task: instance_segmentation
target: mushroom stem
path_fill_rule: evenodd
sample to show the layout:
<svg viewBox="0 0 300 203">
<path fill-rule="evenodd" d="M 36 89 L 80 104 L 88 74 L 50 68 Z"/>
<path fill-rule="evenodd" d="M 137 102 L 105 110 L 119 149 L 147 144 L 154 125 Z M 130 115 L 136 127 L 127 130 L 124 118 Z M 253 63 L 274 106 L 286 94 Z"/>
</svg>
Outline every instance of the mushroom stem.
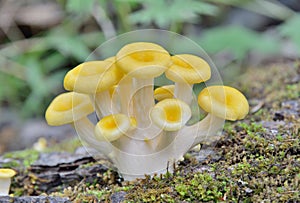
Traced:
<svg viewBox="0 0 300 203">
<path fill-rule="evenodd" d="M 175 98 L 179 99 L 183 101 L 187 104 L 190 105 L 192 101 L 193 97 L 193 84 L 189 84 L 184 82 L 175 82 L 175 87 L 174 92 Z"/>
<path fill-rule="evenodd" d="M 143 155 L 151 154 L 155 152 L 160 140 L 161 133 L 163 132 L 162 130 L 153 124 L 149 127 L 144 129 L 138 128 L 135 129 L 125 133 L 122 137 L 114 142 L 115 146 L 125 153 L 134 154 L 138 156 Z"/>
<path fill-rule="evenodd" d="M 147 79 L 133 78 L 133 82 L 134 94 L 133 99 L 135 108 L 134 109 L 134 115 L 137 121 L 137 123 L 138 127 L 143 128 L 149 127 L 151 122 L 150 118 L 150 114 L 149 116 L 150 111 L 154 105 L 153 87 L 153 83 L 154 79 L 152 78 Z"/>
<path fill-rule="evenodd" d="M 118 86 L 117 91 L 118 95 L 116 94 L 112 96 L 119 96 L 119 98 L 121 102 L 121 111 L 120 113 L 127 115 L 129 115 L 132 109 L 131 107 L 132 105 L 130 102 L 131 98 L 132 88 L 132 79 L 130 76 L 126 75 L 125 75 L 119 83 Z M 113 99 L 114 101 L 114 98 Z"/>
<path fill-rule="evenodd" d="M 224 119 L 222 118 L 217 117 L 209 113 L 206 117 L 199 122 L 191 126 L 188 126 L 184 127 L 180 133 L 188 137 L 195 137 L 194 140 L 193 147 L 201 142 L 208 142 L 213 140 L 212 137 L 212 136 L 216 135 L 217 132 L 223 128 L 224 123 Z"/>
<path fill-rule="evenodd" d="M 95 99 L 93 103 L 95 104 L 95 109 L 97 114 L 99 118 L 101 118 L 108 115 L 113 114 L 114 109 L 114 105 L 112 103 L 111 97 L 109 91 L 110 90 L 105 90 L 105 91 L 97 93 L 94 95 L 94 99 Z"/>
<path fill-rule="evenodd" d="M 156 148 L 155 150 L 158 152 L 169 146 L 174 141 L 176 134 L 176 132 L 165 131 L 163 130 L 159 136 Z"/>
<path fill-rule="evenodd" d="M 7 196 L 9 193 L 11 182 L 11 178 L 0 178 L 0 196 Z"/>
<path fill-rule="evenodd" d="M 88 144 L 88 145 L 106 155 L 110 153 L 111 151 L 111 144 L 105 141 L 100 141 L 95 137 L 94 132 L 95 127 L 93 123 L 86 117 L 81 118 L 83 119 L 78 120 L 73 123 L 72 124 L 78 135 L 80 139 Z"/>
<path fill-rule="evenodd" d="M 160 151 L 149 151 L 142 154 L 135 149 L 132 148 L 137 147 L 141 150 L 146 150 L 148 142 L 138 142 L 136 139 L 133 143 L 131 139 L 131 141 L 127 143 L 131 145 L 126 147 L 130 152 L 123 150 L 119 148 L 114 150 L 112 158 L 111 158 L 114 163 L 122 175 L 125 180 L 133 180 L 137 178 L 143 178 L 145 174 L 151 175 L 155 174 L 162 174 L 167 172 L 167 168 L 171 173 L 173 170 L 173 147 L 168 146 Z M 133 149 L 137 152 L 132 152 Z"/>
</svg>

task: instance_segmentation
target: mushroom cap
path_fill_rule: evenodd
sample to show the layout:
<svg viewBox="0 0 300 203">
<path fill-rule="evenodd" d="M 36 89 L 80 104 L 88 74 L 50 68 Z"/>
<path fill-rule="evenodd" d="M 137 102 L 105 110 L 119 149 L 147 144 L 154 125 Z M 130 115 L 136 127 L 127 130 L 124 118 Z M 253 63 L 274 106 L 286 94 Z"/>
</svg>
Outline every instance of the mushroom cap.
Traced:
<svg viewBox="0 0 300 203">
<path fill-rule="evenodd" d="M 167 86 L 162 86 L 155 89 L 154 92 L 154 96 L 155 100 L 160 101 L 166 99 L 175 97 L 174 96 L 174 92 L 175 86 L 173 85 L 165 85 Z"/>
<path fill-rule="evenodd" d="M 203 110 L 223 119 L 234 121 L 239 119 L 243 119 L 249 112 L 249 105 L 247 100 L 241 92 L 234 88 L 227 86 L 210 86 L 205 88 L 199 93 L 198 98 L 198 104 Z"/>
<path fill-rule="evenodd" d="M 10 178 L 16 175 L 16 171 L 12 170 L 14 169 L 4 168 L 0 168 L 0 178 Z"/>
<path fill-rule="evenodd" d="M 134 43 L 128 44 L 121 48 L 117 55 L 116 54 L 117 60 L 117 65 L 124 73 L 129 74 L 133 77 L 140 78 L 153 78 L 158 76 L 165 72 L 171 62 L 170 56 L 168 52 L 162 47 L 156 44 L 147 42 L 138 42 Z"/>
<path fill-rule="evenodd" d="M 164 99 L 156 104 L 152 109 L 150 113 L 151 118 L 154 123 L 161 128 L 166 131 L 176 131 L 182 128 L 187 122 L 190 119 L 191 115 L 191 110 L 189 106 L 184 102 L 178 99 Z"/>
<path fill-rule="evenodd" d="M 74 92 L 66 92 L 68 93 L 63 93 L 57 96 L 51 103 L 46 111 L 45 116 L 46 120 L 49 125 L 56 126 L 62 125 L 74 122 L 81 119 L 82 118 L 93 112 L 94 110 L 93 106 L 88 95 L 83 94 Z"/>
<path fill-rule="evenodd" d="M 93 61 L 85 62 L 77 66 L 71 70 L 67 73 L 64 79 L 64 87 L 66 90 L 73 91 L 81 93 L 90 94 L 101 92 L 107 90 L 114 85 L 117 84 L 123 75 L 121 71 L 117 69 L 115 65 L 114 58 L 111 57 L 104 61 Z"/>
<path fill-rule="evenodd" d="M 123 114 L 114 114 L 104 117 L 99 121 L 95 127 L 95 136 L 98 140 L 102 141 L 106 140 L 108 141 L 112 141 L 116 140 L 126 133 L 127 131 L 131 129 L 131 125 L 132 119 L 127 116 Z"/>
<path fill-rule="evenodd" d="M 211 72 L 209 64 L 206 61 L 199 57 L 194 55 L 188 54 L 183 54 L 179 55 L 175 55 L 171 57 L 173 63 L 172 64 L 165 73 L 167 78 L 175 82 L 184 82 L 189 84 L 193 84 L 203 82 L 208 80 L 211 76 Z"/>
</svg>

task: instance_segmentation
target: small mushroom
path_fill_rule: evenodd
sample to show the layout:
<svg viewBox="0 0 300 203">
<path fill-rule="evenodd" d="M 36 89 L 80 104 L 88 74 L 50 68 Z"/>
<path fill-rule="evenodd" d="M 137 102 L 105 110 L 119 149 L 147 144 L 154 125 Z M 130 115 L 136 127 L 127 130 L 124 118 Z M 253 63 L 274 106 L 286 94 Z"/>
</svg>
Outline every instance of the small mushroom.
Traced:
<svg viewBox="0 0 300 203">
<path fill-rule="evenodd" d="M 154 94 L 154 96 L 155 100 L 160 101 L 166 99 L 175 97 L 174 96 L 174 92 L 175 86 L 173 85 L 167 85 L 165 86 L 159 87 L 155 89 Z"/>
<path fill-rule="evenodd" d="M 131 82 L 132 86 L 131 90 L 126 93 L 130 95 L 133 94 L 133 100 L 135 108 L 133 110 L 134 116 L 136 117 L 139 127 L 146 127 L 149 123 L 149 115 L 150 109 L 154 106 L 153 89 L 153 84 L 154 78 L 164 73 L 166 69 L 167 69 L 171 62 L 169 53 L 162 47 L 158 45 L 153 43 L 143 42 L 137 42 L 126 45 L 117 53 L 116 58 L 116 62 L 118 67 L 126 74 L 125 78 L 126 77 L 132 78 Z M 122 112 L 126 114 L 128 112 L 124 111 Z"/>
<path fill-rule="evenodd" d="M 16 175 L 16 171 L 12 170 L 13 169 L 4 168 L 0 168 L 0 196 L 7 196 L 9 193 L 11 182 L 11 178 Z"/>
<path fill-rule="evenodd" d="M 155 144 L 156 144 L 156 151 L 160 151 L 170 145 L 174 140 L 178 131 L 183 128 L 192 115 L 190 107 L 182 101 L 178 99 L 173 98 L 171 99 L 165 99 L 157 103 L 151 111 L 150 115 L 152 120 L 159 128 L 163 130 L 158 137 L 158 139 Z"/>
<path fill-rule="evenodd" d="M 210 86 L 205 88 L 199 93 L 198 98 L 198 103 L 201 108 L 208 113 L 206 117 L 198 123 L 188 127 L 183 133 L 190 134 L 190 135 L 196 132 L 198 133 L 194 143 L 197 144 L 216 134 L 216 132 L 222 128 L 224 123 L 224 119 L 233 121 L 237 120 L 242 119 L 248 114 L 249 109 L 249 105 L 247 100 L 241 92 L 234 88 L 227 86 Z"/>
<path fill-rule="evenodd" d="M 101 119 L 97 124 L 95 128 L 95 135 L 98 140 L 103 141 L 103 140 L 114 141 L 121 137 L 123 135 L 129 130 L 132 128 L 131 122 L 134 126 L 135 125 L 135 121 L 123 114 L 112 114 Z"/>
<path fill-rule="evenodd" d="M 93 147 L 100 151 L 104 151 L 108 149 L 106 148 L 105 142 L 101 143 L 95 138 L 94 131 L 94 126 L 91 122 L 87 117 L 90 114 L 95 110 L 90 100 L 89 96 L 84 94 L 73 92 L 69 92 L 67 93 L 63 93 L 57 96 L 51 103 L 46 111 L 45 116 L 47 123 L 52 126 L 58 126 L 66 124 L 71 124 L 75 128 L 77 133 L 80 138 L 89 144 Z"/>
<path fill-rule="evenodd" d="M 77 66 L 71 70 L 67 73 L 64 79 L 64 86 L 66 90 L 72 91 L 80 93 L 89 94 L 92 100 L 95 101 L 95 107 L 98 117 L 102 117 L 111 114 L 113 110 L 112 109 L 111 99 L 109 91 L 111 87 L 118 83 L 123 75 L 116 67 L 114 64 L 113 58 L 110 58 L 105 61 L 91 61 L 83 63 Z"/>
<path fill-rule="evenodd" d="M 198 103 L 201 108 L 205 111 L 216 116 L 224 119 L 233 121 L 237 120 L 242 119 L 248 114 L 249 110 L 249 105 L 247 100 L 241 92 L 234 88 L 227 86 L 210 86 L 205 88 L 199 93 L 198 98 Z"/>
<path fill-rule="evenodd" d="M 155 106 L 151 111 L 150 115 L 153 122 L 162 129 L 166 131 L 176 131 L 182 128 L 190 118 L 191 116 L 191 110 L 189 106 L 185 103 L 182 101 L 178 99 L 164 99 L 155 105 Z"/>
<path fill-rule="evenodd" d="M 207 81 L 211 76 L 211 72 L 209 64 L 201 58 L 197 56 L 189 54 L 182 54 L 178 55 L 175 55 L 171 57 L 173 63 L 166 71 L 166 77 L 171 80 L 175 82 L 175 88 L 174 93 L 176 98 L 180 99 L 190 105 L 193 97 L 193 84 Z"/>
</svg>

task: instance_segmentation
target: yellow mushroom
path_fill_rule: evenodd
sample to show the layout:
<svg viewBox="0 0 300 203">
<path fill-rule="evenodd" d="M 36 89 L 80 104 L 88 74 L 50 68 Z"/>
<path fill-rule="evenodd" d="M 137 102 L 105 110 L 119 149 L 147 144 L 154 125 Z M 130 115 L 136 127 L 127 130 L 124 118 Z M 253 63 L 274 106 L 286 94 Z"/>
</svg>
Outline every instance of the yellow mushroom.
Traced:
<svg viewBox="0 0 300 203">
<path fill-rule="evenodd" d="M 16 171 L 15 171 L 11 169 L 5 168 L 0 168 L 0 196 L 5 196 L 9 195 L 9 193 L 11 182 L 11 178 L 16 175 Z"/>
<path fill-rule="evenodd" d="M 162 129 L 166 131 L 176 131 L 182 128 L 190 118 L 191 116 L 191 110 L 189 106 L 187 104 L 180 100 L 176 99 L 164 99 L 155 105 L 150 114 L 153 122 Z"/>
<path fill-rule="evenodd" d="M 243 94 L 239 91 L 234 88 L 226 86 L 210 86 L 205 88 L 199 93 L 198 98 L 198 103 L 201 108 L 208 113 L 206 117 L 199 122 L 195 124 L 184 129 L 182 133 L 188 136 L 192 136 L 197 133 L 197 137 L 195 138 L 194 145 L 195 145 L 201 142 L 209 142 L 213 141 L 216 134 L 223 126 L 225 120 L 229 120 L 234 121 L 239 119 L 243 119 L 247 114 L 249 110 L 249 106 L 247 100 Z"/>
<path fill-rule="evenodd" d="M 117 64 L 124 73 L 132 75 L 130 76 L 132 77 L 144 79 L 153 78 L 158 76 L 165 72 L 165 71 L 170 64 L 170 56 L 168 52 L 164 48 L 159 45 L 153 43 L 145 42 L 138 42 L 125 45 L 116 55 L 117 59 Z"/>
<path fill-rule="evenodd" d="M 237 120 L 242 119 L 248 114 L 249 110 L 249 105 L 247 100 L 241 92 L 234 88 L 227 86 L 210 86 L 203 89 L 199 94 L 198 99 L 198 103 L 201 108 L 205 111 L 216 116 L 224 119 L 233 121 Z"/>
<path fill-rule="evenodd" d="M 54 126 L 58 126 L 66 124 L 71 124 L 75 128 L 78 135 L 82 140 L 86 142 L 97 150 L 102 151 L 109 150 L 105 143 L 99 143 L 94 135 L 94 126 L 91 122 L 87 117 L 90 113 L 94 112 L 94 108 L 92 104 L 88 95 L 74 92 L 66 92 L 68 93 L 63 93 L 57 96 L 51 103 L 47 109 L 45 115 L 46 120 L 49 125 Z"/>
<path fill-rule="evenodd" d="M 149 123 L 149 115 L 150 109 L 154 106 L 153 89 L 153 84 L 154 78 L 164 73 L 166 69 L 167 69 L 171 62 L 170 55 L 164 48 L 157 44 L 146 42 L 135 42 L 137 43 L 126 44 L 116 55 L 116 62 L 118 67 L 125 73 L 127 78 L 124 82 L 124 86 L 126 83 L 129 88 L 131 83 L 131 91 L 123 91 L 122 93 L 128 96 L 124 95 L 124 101 L 127 104 L 123 104 L 123 111 L 121 111 L 125 114 L 131 110 L 126 109 L 129 105 L 131 97 L 133 97 L 132 100 L 134 106 L 133 113 L 138 122 L 139 127 L 145 128 Z"/>
<path fill-rule="evenodd" d="M 174 96 L 174 92 L 175 86 L 173 85 L 167 85 L 165 86 L 159 87 L 155 89 L 154 94 L 154 96 L 155 100 L 160 101 L 166 99 L 175 97 Z"/>
<path fill-rule="evenodd" d="M 106 140 L 110 141 L 109 142 L 117 140 L 129 130 L 131 130 L 136 124 L 134 119 L 127 116 L 123 114 L 112 114 L 101 119 L 97 124 L 95 128 L 95 135 L 97 139 L 101 141 Z"/>
<path fill-rule="evenodd" d="M 79 123 L 82 119 L 86 120 L 87 118 L 86 116 L 90 114 L 94 111 L 94 109 L 92 105 L 88 96 L 84 94 L 73 92 L 69 92 L 67 93 L 63 93 L 59 95 L 55 98 L 53 100 L 47 109 L 45 115 L 46 120 L 49 125 L 54 126 L 59 126 L 61 125 L 73 123 L 78 121 Z"/>
<path fill-rule="evenodd" d="M 207 81 L 211 76 L 211 72 L 209 64 L 201 58 L 197 56 L 189 54 L 182 54 L 178 55 L 172 56 L 172 64 L 166 72 L 166 77 L 171 80 L 175 82 L 175 88 L 174 93 L 176 98 L 180 99 L 190 105 L 193 97 L 193 84 Z"/>
<path fill-rule="evenodd" d="M 111 98 L 109 92 L 110 88 L 117 84 L 123 75 L 122 72 L 117 69 L 114 62 L 114 58 L 110 58 L 105 61 L 91 61 L 83 63 L 77 66 L 71 70 L 67 73 L 64 79 L 64 86 L 66 90 L 72 91 L 80 93 L 89 94 L 92 100 L 95 101 L 95 107 L 98 117 L 100 117 L 111 114 L 113 110 L 112 109 Z"/>
</svg>

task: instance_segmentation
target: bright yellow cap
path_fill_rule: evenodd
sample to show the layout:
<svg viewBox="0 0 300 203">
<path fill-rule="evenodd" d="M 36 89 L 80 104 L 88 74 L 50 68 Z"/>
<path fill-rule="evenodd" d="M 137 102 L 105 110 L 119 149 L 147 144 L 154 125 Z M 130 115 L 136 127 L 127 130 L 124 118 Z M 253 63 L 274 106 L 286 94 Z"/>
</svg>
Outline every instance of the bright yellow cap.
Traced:
<svg viewBox="0 0 300 203">
<path fill-rule="evenodd" d="M 191 110 L 189 106 L 185 103 L 182 101 L 178 99 L 164 99 L 156 104 L 152 110 L 151 109 L 150 115 L 153 122 L 158 126 L 164 130 L 169 131 L 176 131 L 182 128 L 190 118 L 191 116 Z"/>
<path fill-rule="evenodd" d="M 46 120 L 49 125 L 56 126 L 67 124 L 79 120 L 84 117 L 93 112 L 94 110 L 93 106 L 88 95 L 78 93 L 74 92 L 66 92 L 68 93 L 63 93 L 57 96 L 51 103 L 46 111 L 45 116 Z"/>
<path fill-rule="evenodd" d="M 173 63 L 165 73 L 167 78 L 175 82 L 184 82 L 189 84 L 193 84 L 203 82 L 208 80 L 211 76 L 211 72 L 209 64 L 206 61 L 199 57 L 194 55 L 186 54 L 180 54 L 182 55 L 178 55 L 172 56 L 172 61 Z"/>
<path fill-rule="evenodd" d="M 109 60 L 101 61 L 92 61 L 83 63 L 71 70 L 67 73 L 64 79 L 64 86 L 66 90 L 73 91 L 81 93 L 89 94 L 93 94 L 107 90 L 111 87 L 119 82 L 123 75 L 121 71 L 116 68 L 114 61 L 113 63 L 113 58 L 109 58 Z"/>
<path fill-rule="evenodd" d="M 12 169 L 4 168 L 0 168 L 0 178 L 10 178 L 16 175 L 16 171 L 15 171 Z"/>
<path fill-rule="evenodd" d="M 198 98 L 198 104 L 203 110 L 223 119 L 234 121 L 239 119 L 243 119 L 249 112 L 249 105 L 247 100 L 241 92 L 234 88 L 226 86 L 210 86 L 205 88 L 199 93 Z"/>
<path fill-rule="evenodd" d="M 162 74 L 167 68 L 171 63 L 170 55 L 164 48 L 158 45 L 153 43 L 143 42 L 136 42 L 138 43 L 133 43 L 125 45 L 116 55 L 117 59 L 117 65 L 124 73 L 129 74 L 133 77 L 140 78 L 153 78 L 158 76 Z"/>
<path fill-rule="evenodd" d="M 174 96 L 174 92 L 175 86 L 173 85 L 167 85 L 165 86 L 159 87 L 155 89 L 154 94 L 154 98 L 158 101 L 159 101 L 169 98 L 173 98 Z"/>
<path fill-rule="evenodd" d="M 95 128 L 95 135 L 98 140 L 103 141 L 107 140 L 108 141 L 113 141 L 119 138 L 123 135 L 130 129 L 131 129 L 131 123 L 133 122 L 132 118 L 130 118 L 127 116 L 123 114 L 113 114 L 102 118 L 97 124 Z"/>
</svg>

